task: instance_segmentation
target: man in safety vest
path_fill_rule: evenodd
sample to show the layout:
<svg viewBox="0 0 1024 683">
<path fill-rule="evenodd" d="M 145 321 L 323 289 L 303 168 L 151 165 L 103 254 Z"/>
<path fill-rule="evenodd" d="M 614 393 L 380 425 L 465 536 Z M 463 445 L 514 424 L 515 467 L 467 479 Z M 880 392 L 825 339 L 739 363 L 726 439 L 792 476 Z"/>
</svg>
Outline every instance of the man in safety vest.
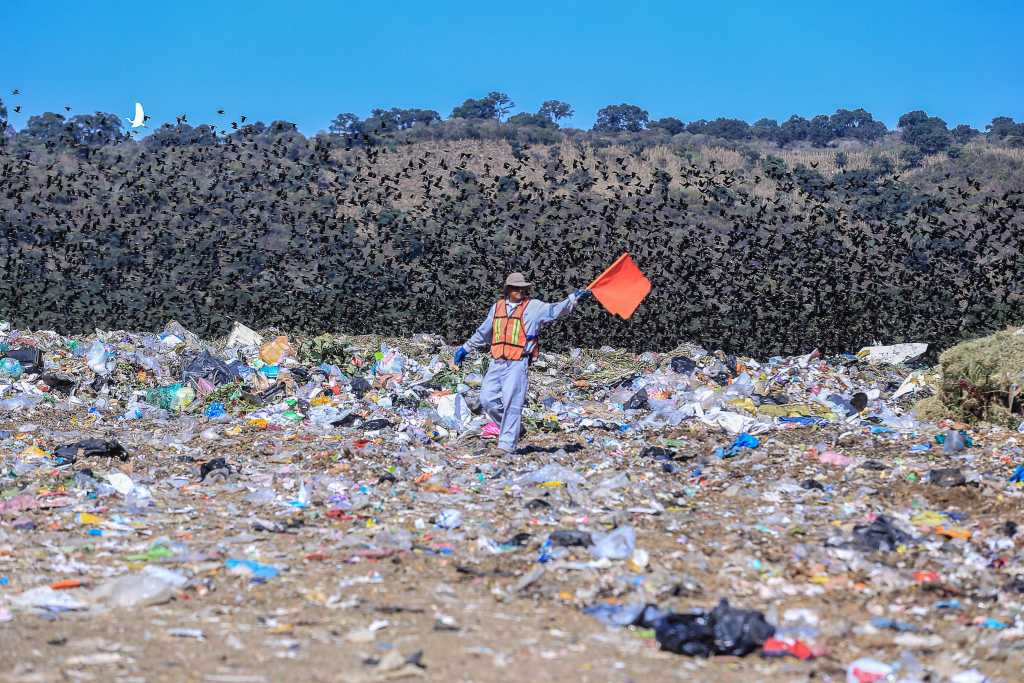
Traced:
<svg viewBox="0 0 1024 683">
<path fill-rule="evenodd" d="M 482 409 L 501 427 L 497 447 L 507 452 L 513 452 L 521 435 L 521 414 L 528 386 L 528 364 L 539 355 L 538 335 L 541 326 L 571 312 L 578 302 L 593 295 L 588 289 L 579 289 L 561 302 L 552 304 L 528 298 L 528 289 L 532 284 L 520 273 L 511 273 L 506 280 L 504 296 L 491 307 L 486 318 L 470 339 L 455 351 L 454 362 L 460 366 L 470 350 L 489 345 L 492 360 L 483 382 L 480 400 Z"/>
</svg>

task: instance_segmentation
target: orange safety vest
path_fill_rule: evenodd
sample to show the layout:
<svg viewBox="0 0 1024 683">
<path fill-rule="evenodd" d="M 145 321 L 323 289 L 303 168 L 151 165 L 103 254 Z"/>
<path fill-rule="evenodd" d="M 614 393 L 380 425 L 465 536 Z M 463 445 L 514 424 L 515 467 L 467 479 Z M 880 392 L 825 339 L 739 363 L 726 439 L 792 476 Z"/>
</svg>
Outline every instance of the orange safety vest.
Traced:
<svg viewBox="0 0 1024 683">
<path fill-rule="evenodd" d="M 508 315 L 506 301 L 502 299 L 495 304 L 492 328 L 492 340 L 490 350 L 492 358 L 516 361 L 522 358 L 527 341 L 525 329 L 522 318 L 529 300 L 525 299 L 516 306 L 512 313 Z M 539 344 L 535 343 L 530 355 L 530 360 L 535 360 L 539 355 Z"/>
</svg>

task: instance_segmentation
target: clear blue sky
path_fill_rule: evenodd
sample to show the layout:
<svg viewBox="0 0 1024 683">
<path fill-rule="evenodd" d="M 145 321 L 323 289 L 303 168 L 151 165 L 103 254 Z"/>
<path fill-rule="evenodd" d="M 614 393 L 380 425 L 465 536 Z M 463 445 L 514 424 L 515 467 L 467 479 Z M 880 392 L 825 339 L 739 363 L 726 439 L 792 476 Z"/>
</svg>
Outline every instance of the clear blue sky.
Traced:
<svg viewBox="0 0 1024 683">
<path fill-rule="evenodd" d="M 107 0 L 4 0 L 0 12 L 0 97 L 24 110 L 10 119 L 20 129 L 29 114 L 73 108 L 72 114 L 100 110 L 127 116 L 138 99 L 158 124 L 187 112 L 190 122 L 217 121 L 216 108 L 254 120 L 287 119 L 309 135 L 325 128 L 336 113 L 350 111 L 365 117 L 374 106 L 436 108 L 445 118 L 461 100 L 501 89 L 517 103 L 516 111 L 534 111 L 544 99 L 562 99 L 576 107 L 572 126 L 590 128 L 598 108 L 610 103 L 635 102 L 656 117 L 673 115 L 685 121 L 723 116 L 755 120 L 763 116 L 782 120 L 794 113 L 806 116 L 862 106 L 892 127 L 903 112 L 921 108 L 953 125 L 965 122 L 980 128 L 998 114 L 1024 120 L 1024 3 L 1017 1 L 974 2 L 914 1 L 840 3 L 829 0 L 781 2 L 657 1 L 429 2 L 167 0 L 130 2 Z"/>
</svg>

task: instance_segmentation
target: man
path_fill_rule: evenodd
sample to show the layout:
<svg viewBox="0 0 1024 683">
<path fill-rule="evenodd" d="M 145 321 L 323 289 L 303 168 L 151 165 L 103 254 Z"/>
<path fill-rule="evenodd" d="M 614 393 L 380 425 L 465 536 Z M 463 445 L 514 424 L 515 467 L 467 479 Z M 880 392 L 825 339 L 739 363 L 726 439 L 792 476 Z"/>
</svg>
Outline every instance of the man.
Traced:
<svg viewBox="0 0 1024 683">
<path fill-rule="evenodd" d="M 588 289 L 579 289 L 561 302 L 553 304 L 529 298 L 529 288 L 532 284 L 520 273 L 512 273 L 506 278 L 504 296 L 489 311 L 487 317 L 469 340 L 455 351 L 454 362 L 458 367 L 471 350 L 489 345 L 492 360 L 483 382 L 480 399 L 482 408 L 501 428 L 497 447 L 508 453 L 513 452 L 521 435 L 521 414 L 528 386 L 528 364 L 539 355 L 538 335 L 541 326 L 567 314 L 573 310 L 578 302 L 593 295 Z"/>
</svg>

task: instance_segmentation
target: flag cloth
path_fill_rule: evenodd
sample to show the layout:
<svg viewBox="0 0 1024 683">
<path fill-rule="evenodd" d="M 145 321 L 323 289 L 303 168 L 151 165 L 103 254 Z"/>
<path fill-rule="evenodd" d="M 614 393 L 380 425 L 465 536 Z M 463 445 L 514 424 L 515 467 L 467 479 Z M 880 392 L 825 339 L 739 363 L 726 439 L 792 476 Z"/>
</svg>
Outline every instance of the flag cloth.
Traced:
<svg viewBox="0 0 1024 683">
<path fill-rule="evenodd" d="M 618 315 L 624 319 L 629 319 L 641 302 L 652 289 L 650 281 L 639 269 L 628 253 L 624 253 L 587 287 L 592 291 L 595 297 L 608 312 L 614 315 Z"/>
</svg>

